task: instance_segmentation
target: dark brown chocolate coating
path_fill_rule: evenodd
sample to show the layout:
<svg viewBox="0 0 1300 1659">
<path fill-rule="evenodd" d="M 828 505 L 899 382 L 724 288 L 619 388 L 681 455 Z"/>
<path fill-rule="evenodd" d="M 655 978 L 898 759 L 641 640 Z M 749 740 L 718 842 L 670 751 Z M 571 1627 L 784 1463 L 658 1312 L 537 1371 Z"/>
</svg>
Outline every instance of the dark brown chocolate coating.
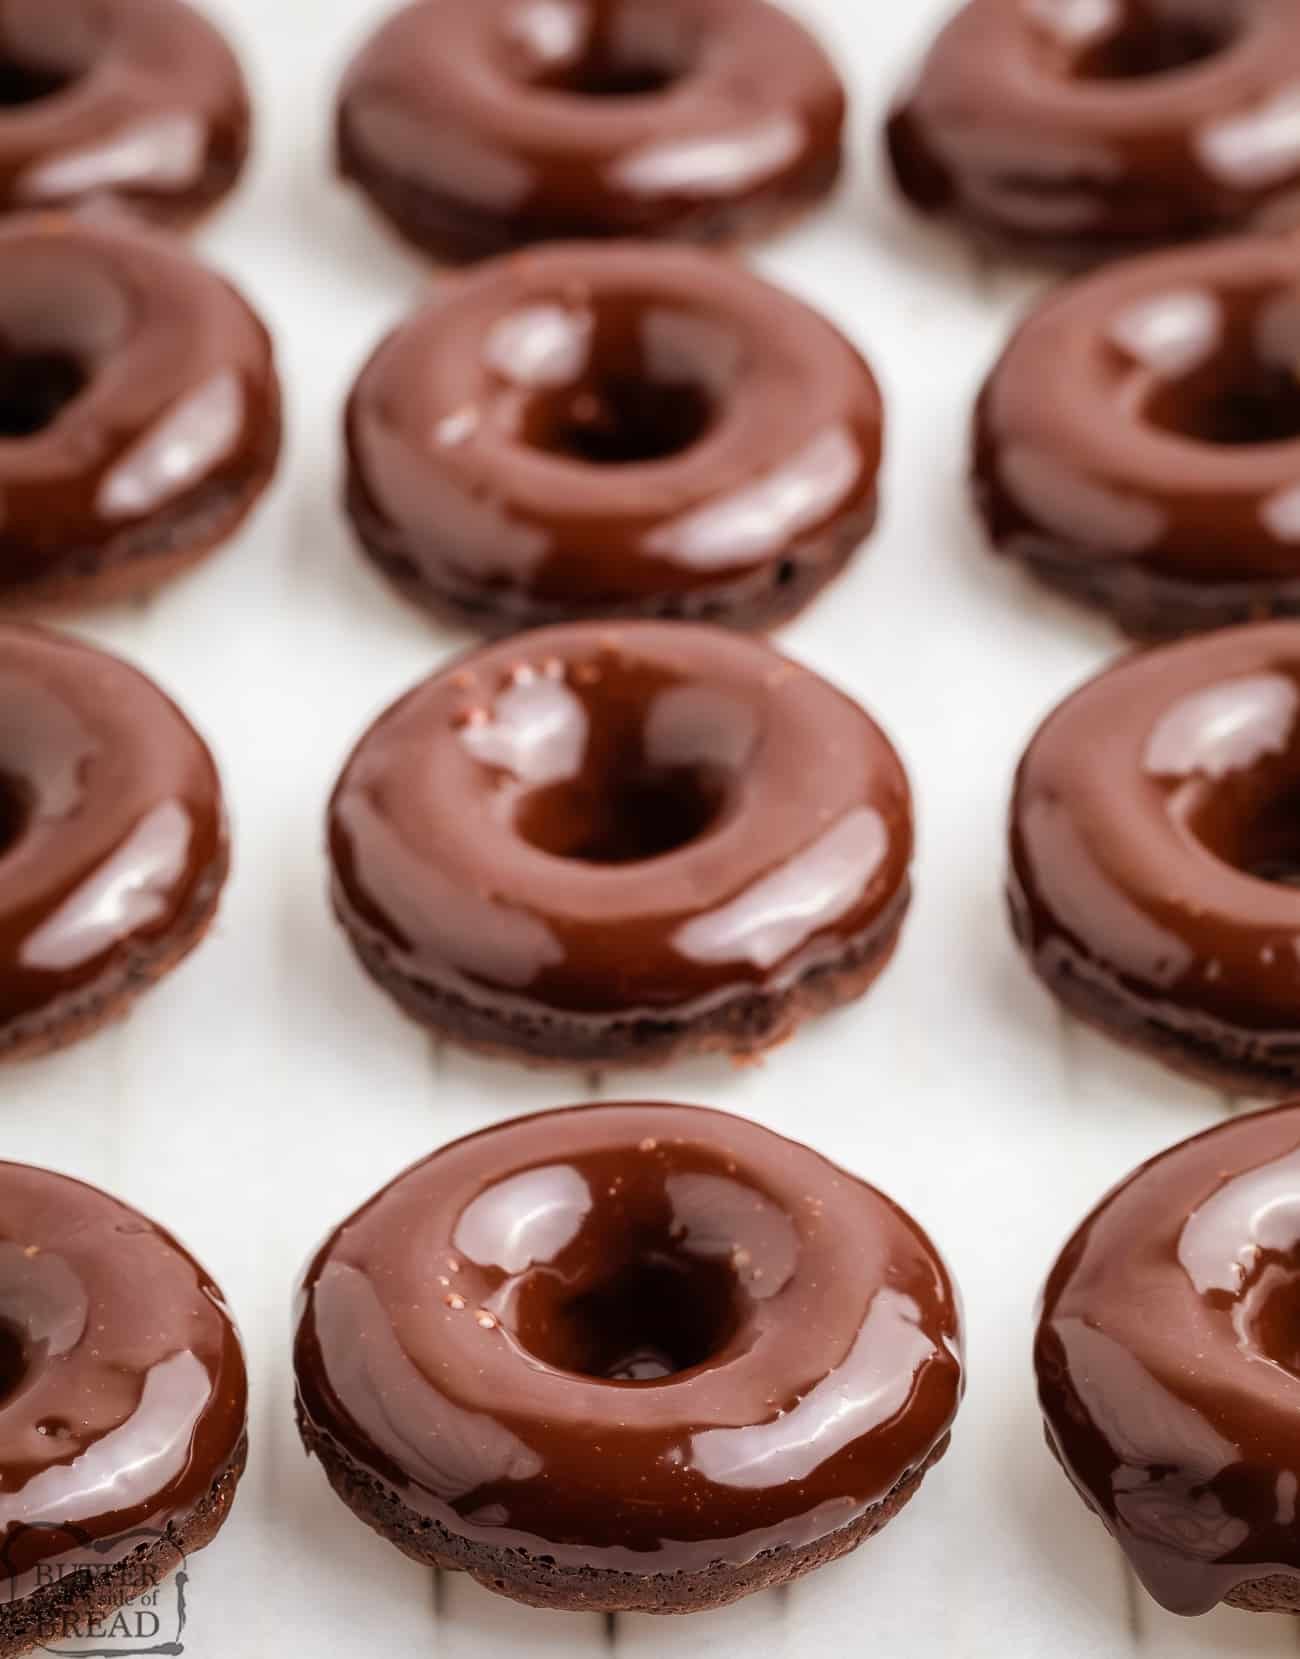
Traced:
<svg viewBox="0 0 1300 1659">
<path fill-rule="evenodd" d="M 191 225 L 234 186 L 249 149 L 250 109 L 242 72 L 229 46 L 207 18 L 178 0 L 6 0 L 0 15 L 0 213 L 112 202 L 155 224 L 177 229 Z"/>
<path fill-rule="evenodd" d="M 1176 1614 L 1203 1614 L 1221 1600 L 1253 1610 L 1300 1610 L 1300 1529 L 1294 1500 L 1300 1456 L 1300 1344 L 1297 1340 L 1297 1263 L 1300 1258 L 1300 1102 L 1241 1117 L 1182 1143 L 1141 1167 L 1104 1199 L 1067 1244 L 1047 1282 L 1035 1349 L 1039 1393 L 1050 1444 L 1083 1498 L 1117 1538 L 1148 1592 Z"/>
<path fill-rule="evenodd" d="M 185 1531 L 192 1517 L 244 1454 L 247 1385 L 240 1337 L 215 1283 L 171 1236 L 117 1199 L 64 1176 L 14 1163 L 0 1163 L 0 1552 L 6 1584 L 0 1636 L 7 1635 L 26 1598 L 40 1596 L 56 1568 L 108 1567 L 142 1543 L 137 1529 Z"/>
<path fill-rule="evenodd" d="M 607 1574 L 656 1582 L 661 1612 L 702 1573 L 742 1569 L 764 1551 L 795 1550 L 856 1523 L 924 1465 L 947 1438 L 961 1395 L 959 1308 L 947 1271 L 920 1227 L 883 1195 L 800 1145 L 732 1116 L 676 1105 L 620 1104 L 573 1108 L 514 1121 L 453 1143 L 408 1171 L 335 1230 L 307 1268 L 294 1349 L 300 1419 L 308 1444 L 344 1455 L 412 1513 L 495 1559 L 503 1591 L 542 1562 L 576 1605 L 592 1605 Z"/>
<path fill-rule="evenodd" d="M 816 675 L 758 643 L 724 631 L 673 622 L 543 629 L 465 657 L 418 687 L 379 718 L 348 761 L 332 800 L 329 823 L 335 909 L 367 968 L 425 1022 L 470 1042 L 556 1059 L 656 1059 L 692 1046 L 748 1050 L 788 1034 L 804 983 L 852 963 L 874 973 L 888 957 L 906 908 L 912 837 L 910 794 L 901 764 L 884 734 L 859 707 Z M 732 1005 L 747 1010 L 743 1029 L 719 1022 Z"/>
<path fill-rule="evenodd" d="M 975 418 L 974 461 L 977 500 L 993 545 L 1048 583 L 1110 610 L 1130 633 L 1159 638 L 1300 609 L 1300 235 L 1235 240 L 1126 262 L 1059 289 L 1024 321 L 984 387 Z"/>
<path fill-rule="evenodd" d="M 1039 729 L 1020 765 L 1012 807 L 1010 897 L 1016 933 L 1037 975 L 1075 1012 L 1183 1070 L 1246 1093 L 1286 1093 L 1300 1082 L 1300 833 L 1295 807 L 1300 783 L 1300 623 L 1278 622 L 1231 629 L 1131 657 L 1070 696 Z"/>
<path fill-rule="evenodd" d="M 838 176 L 845 100 L 842 85 L 822 49 L 798 22 L 764 0 L 438 0 L 419 0 L 395 13 L 371 39 L 347 71 L 338 104 L 338 165 L 411 244 L 436 258 L 459 263 L 538 241 L 588 237 L 660 237 L 704 241 L 754 237 L 825 196 Z"/>
<path fill-rule="evenodd" d="M 791 615 L 839 571 L 875 521 L 883 420 L 881 397 L 868 366 L 844 337 L 816 313 L 723 257 L 685 248 L 585 243 L 512 255 L 454 280 L 380 346 L 352 392 L 347 419 L 349 509 L 366 551 L 409 598 L 491 633 L 586 617 L 663 614 L 762 627 Z"/>
<path fill-rule="evenodd" d="M 212 916 L 229 860 L 220 782 L 210 753 L 179 710 L 150 680 L 114 657 L 43 630 L 6 625 L 0 628 L 0 1059 L 59 1045 L 121 1009 L 197 942 Z"/>
<path fill-rule="evenodd" d="M 1076 263 L 1237 229 L 1275 229 L 1300 222 L 1300 38 L 1292 0 L 1006 0 L 969 0 L 940 34 L 887 126 L 887 147 L 897 181 L 914 206 L 927 213 L 954 217 L 979 236 L 1028 253 Z"/>
<path fill-rule="evenodd" d="M 237 292 L 172 241 L 156 234 L 60 216 L 33 216 L 0 224 L 0 605 L 11 608 L 94 598 L 153 586 L 233 533 L 270 478 L 280 443 L 279 393 L 268 332 Z"/>
</svg>

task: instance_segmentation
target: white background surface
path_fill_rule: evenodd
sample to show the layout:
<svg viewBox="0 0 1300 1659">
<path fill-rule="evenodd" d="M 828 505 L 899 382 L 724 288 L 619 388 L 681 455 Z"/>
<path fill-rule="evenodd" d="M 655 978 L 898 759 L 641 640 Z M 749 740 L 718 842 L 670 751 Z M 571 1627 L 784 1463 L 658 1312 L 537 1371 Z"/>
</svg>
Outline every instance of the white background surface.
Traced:
<svg viewBox="0 0 1300 1659">
<path fill-rule="evenodd" d="M 851 167 L 835 205 L 755 257 L 761 268 L 831 315 L 871 356 L 887 395 L 890 425 L 883 523 L 863 558 L 780 642 L 859 697 L 888 727 L 909 764 L 918 805 L 917 899 L 896 962 L 865 1002 L 814 1026 L 755 1070 L 700 1063 L 656 1074 L 534 1075 L 437 1048 L 362 977 L 326 911 L 321 815 L 333 775 L 365 722 L 464 641 L 402 606 L 357 558 L 339 512 L 338 410 L 361 359 L 430 281 L 329 177 L 325 161 L 331 92 L 348 54 L 383 10 L 382 0 L 210 0 L 243 52 L 259 106 L 258 153 L 248 182 L 201 240 L 207 255 L 240 282 L 276 331 L 291 423 L 285 463 L 271 500 L 239 542 L 145 606 L 75 620 L 85 633 L 142 664 L 179 698 L 217 750 L 234 812 L 237 870 L 210 941 L 122 1027 L 2 1078 L 4 1153 L 101 1183 L 178 1230 L 219 1279 L 240 1316 L 250 1352 L 255 1412 L 250 1468 L 220 1540 L 193 1561 L 186 1652 L 195 1658 L 583 1655 L 870 1659 L 1295 1653 L 1295 1621 L 1222 1611 L 1194 1623 L 1166 1616 L 1132 1587 L 1117 1549 L 1069 1489 L 1043 1447 L 1028 1361 L 1034 1296 L 1057 1247 L 1094 1199 L 1142 1157 L 1218 1120 L 1233 1106 L 1067 1024 L 1030 979 L 1010 943 L 1001 897 L 1004 807 L 1014 762 L 1032 727 L 1059 696 L 1119 647 L 1109 627 L 1039 593 L 983 553 L 964 490 L 968 411 L 979 380 L 1034 283 L 1025 273 L 987 267 L 895 206 L 879 169 L 876 132 L 892 92 L 947 7 L 947 0 L 794 6 L 820 29 L 855 93 Z M 792 1587 L 687 1620 L 560 1615 L 517 1608 L 454 1574 L 435 1581 L 353 1520 L 301 1452 L 291 1416 L 290 1295 L 295 1273 L 320 1235 L 403 1166 L 445 1140 L 503 1117 L 596 1094 L 711 1103 L 800 1136 L 884 1188 L 920 1217 L 947 1255 L 966 1296 L 970 1387 L 950 1452 L 904 1515 L 856 1555 Z"/>
</svg>

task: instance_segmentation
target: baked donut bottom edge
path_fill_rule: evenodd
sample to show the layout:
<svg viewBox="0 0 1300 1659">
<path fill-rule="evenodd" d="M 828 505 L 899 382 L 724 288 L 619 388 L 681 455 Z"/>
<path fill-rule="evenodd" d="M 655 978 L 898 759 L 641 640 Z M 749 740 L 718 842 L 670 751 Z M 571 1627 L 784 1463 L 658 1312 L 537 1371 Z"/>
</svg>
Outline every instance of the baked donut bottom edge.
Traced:
<svg viewBox="0 0 1300 1659">
<path fill-rule="evenodd" d="M 806 968 L 792 983 L 781 987 L 744 986 L 700 1012 L 627 1012 L 585 1017 L 546 1007 L 501 1009 L 404 974 L 394 968 L 390 953 L 374 949 L 335 908 L 352 948 L 369 976 L 416 1022 L 463 1048 L 536 1067 L 608 1064 L 651 1066 L 666 1064 L 688 1055 L 719 1052 L 742 1062 L 790 1039 L 803 1021 L 860 998 L 887 967 L 896 947 L 912 895 L 906 881 L 885 912 L 867 930 L 845 943 L 837 956 Z"/>
<path fill-rule="evenodd" d="M 1083 964 L 1073 953 L 1057 948 L 1051 970 L 1026 953 L 1032 973 L 1065 1011 L 1101 1034 L 1187 1078 L 1223 1092 L 1266 1100 L 1282 1100 L 1300 1089 L 1300 1032 L 1270 1034 L 1243 1032 L 1188 1009 L 1173 1019 L 1171 1004 L 1159 1004 L 1113 985 L 1104 968 Z"/>
<path fill-rule="evenodd" d="M 380 519 L 355 475 L 347 484 L 346 511 L 366 558 L 402 597 L 444 622 L 470 629 L 490 640 L 541 626 L 584 621 L 665 620 L 701 622 L 761 633 L 794 619 L 845 569 L 873 531 L 878 515 L 878 498 L 874 493 L 868 507 L 787 544 L 780 553 L 738 576 L 674 591 L 649 592 L 637 598 L 593 599 L 574 602 L 516 594 L 500 595 L 485 587 L 440 585 L 410 558 L 400 544 L 400 534 Z"/>
<path fill-rule="evenodd" d="M 67 1573 L 22 1600 L 5 1602 L 0 1608 L 0 1659 L 15 1659 L 52 1640 L 67 1640 L 70 1632 L 89 1621 L 98 1621 L 129 1603 L 147 1581 L 160 1583 L 171 1575 L 183 1559 L 210 1544 L 225 1522 L 246 1465 L 249 1439 L 243 1433 L 229 1463 L 186 1517 L 169 1523 L 154 1542 L 132 1552 L 121 1561 L 101 1570 Z"/>
<path fill-rule="evenodd" d="M 745 245 L 772 237 L 800 220 L 835 189 L 843 168 L 843 146 L 828 155 L 814 155 L 796 176 L 787 176 L 778 184 L 731 200 L 697 201 L 660 215 L 646 224 L 603 224 L 587 219 L 528 222 L 475 209 L 459 199 L 397 175 L 374 162 L 353 139 L 343 124 L 336 146 L 337 175 L 358 189 L 368 206 L 407 249 L 448 267 L 467 265 L 528 246 L 557 241 L 643 237 L 653 240 L 683 241 L 708 246 Z"/>
<path fill-rule="evenodd" d="M 1300 575 L 1248 578 L 1237 581 L 1181 579 L 1167 576 L 1138 561 L 1126 560 L 1043 557 L 1003 546 L 994 551 L 1022 567 L 1038 583 L 1056 593 L 1109 616 L 1126 637 L 1139 644 L 1156 644 L 1237 624 L 1300 616 Z"/>
<path fill-rule="evenodd" d="M 464 1571 L 487 1589 L 527 1605 L 559 1611 L 682 1614 L 722 1607 L 754 1592 L 786 1584 L 846 1554 L 881 1530 L 913 1497 L 928 1470 L 947 1452 L 950 1436 L 946 1433 L 921 1465 L 904 1476 L 886 1497 L 852 1522 L 809 1544 L 765 1550 L 741 1567 L 720 1563 L 704 1571 L 635 1574 L 600 1568 L 570 1568 L 512 1549 L 499 1550 L 470 1542 L 404 1505 L 374 1475 L 363 1469 L 306 1419 L 299 1405 L 297 1422 L 307 1454 L 317 1456 L 335 1493 L 357 1517 L 415 1561 L 444 1570 Z"/>
<path fill-rule="evenodd" d="M 33 1059 L 61 1050 L 124 1018 L 131 1012 L 137 999 L 183 962 L 203 941 L 217 913 L 231 865 L 229 839 L 223 839 L 221 849 L 200 876 L 188 907 L 162 936 L 150 942 L 132 942 L 117 951 L 110 965 L 97 979 L 0 1030 L 0 1065 Z M 5 1659 L 5 1650 L 0 1639 L 0 1659 Z"/>
<path fill-rule="evenodd" d="M 282 415 L 278 404 L 256 451 L 238 477 L 214 480 L 167 509 L 145 519 L 100 546 L 61 551 L 51 557 L 51 571 L 39 580 L 7 583 L 0 574 L 0 616 L 61 615 L 80 607 L 109 604 L 151 593 L 216 552 L 238 533 L 275 477 L 283 439 Z M 0 537 L 0 571 L 3 566 L 3 545 Z"/>
</svg>

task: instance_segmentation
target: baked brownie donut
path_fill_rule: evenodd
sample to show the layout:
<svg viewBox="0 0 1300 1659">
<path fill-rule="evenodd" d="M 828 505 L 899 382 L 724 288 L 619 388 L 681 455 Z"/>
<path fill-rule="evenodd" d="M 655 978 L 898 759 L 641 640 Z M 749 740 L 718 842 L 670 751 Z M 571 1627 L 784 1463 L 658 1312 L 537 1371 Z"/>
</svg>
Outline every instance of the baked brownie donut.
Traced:
<svg viewBox="0 0 1300 1659">
<path fill-rule="evenodd" d="M 902 765 L 885 735 L 856 704 L 811 672 L 746 637 L 691 624 L 637 623 L 544 629 L 468 656 L 437 673 L 384 713 L 357 746 L 335 790 L 328 817 L 335 911 L 366 970 L 416 1019 L 458 1042 L 535 1061 L 652 1063 L 703 1050 L 748 1055 L 785 1039 L 807 1015 L 862 995 L 890 958 L 907 909 L 912 832 L 910 793 Z"/>
<path fill-rule="evenodd" d="M 442 0 L 418 0 L 395 13 L 371 39 L 346 72 L 337 113 L 337 165 L 408 242 L 437 259 L 459 263 L 538 241 L 583 237 L 657 237 L 709 241 L 755 238 L 828 194 L 839 173 L 845 98 L 839 78 L 820 46 L 798 22 L 763 0 Z"/>
<path fill-rule="evenodd" d="M 236 291 L 170 240 L 153 234 L 58 216 L 31 216 L 0 225 L 0 607 L 31 607 L 114 598 L 155 587 L 232 536 L 272 476 L 280 443 L 279 393 L 267 331 Z"/>
<path fill-rule="evenodd" d="M 582 617 L 671 616 L 765 628 L 796 613 L 842 568 L 875 523 L 883 421 L 881 398 L 868 366 L 844 337 L 814 311 L 719 255 L 684 248 L 587 243 L 511 255 L 454 280 L 380 346 L 354 389 L 347 415 L 348 509 L 367 554 L 407 597 L 489 634 Z"/>
<path fill-rule="evenodd" d="M 1198 1615 L 1222 1602 L 1253 1611 L 1300 1612 L 1300 1526 L 1293 1501 L 1300 1458 L 1300 1348 L 1297 1341 L 1300 1245 L 1300 1102 L 1243 1115 L 1176 1146 L 1143 1166 L 1111 1192 L 1076 1232 L 1055 1265 L 1047 1285 L 1034 1351 L 1049 1444 L 1083 1498 L 1115 1536 L 1147 1590 L 1171 1612 Z"/>
<path fill-rule="evenodd" d="M 1024 322 L 979 399 L 975 436 L 976 494 L 993 544 L 1053 586 L 1108 610 L 1133 635 L 1158 638 L 1300 608 L 1300 235 L 1224 242 L 1121 264 L 1061 289 Z"/>
<path fill-rule="evenodd" d="M 1091 1023 L 1180 1069 L 1232 1090 L 1261 1095 L 1285 1093 L 1300 1083 L 1300 818 L 1300 624 L 1283 622 L 1240 627 L 1132 657 L 1083 687 L 1057 709 L 1036 734 L 1019 769 L 1012 808 L 1010 898 L 1016 933 L 1036 973 L 1066 1006 Z"/>
<path fill-rule="evenodd" d="M 201 940 L 215 912 L 230 858 L 217 769 L 207 748 L 177 708 L 149 679 L 115 658 L 42 629 L 0 625 L 0 1060 L 22 1058 L 63 1046 L 127 1011 L 136 996 L 171 969 Z"/>
<path fill-rule="evenodd" d="M 69 1639 L 94 1633 L 95 1622 L 156 1585 L 214 1537 L 226 1518 L 246 1456 L 246 1375 L 239 1335 L 216 1284 L 175 1239 L 141 1214 L 99 1190 L 48 1171 L 4 1161 L 0 1166 L 0 1561 L 6 1589 L 0 1605 L 0 1656 L 69 1651 Z"/>
<path fill-rule="evenodd" d="M 249 147 L 250 110 L 243 76 L 231 49 L 209 21 L 177 0 L 7 0 L 0 23 L 0 213 L 110 202 L 165 228 L 186 229 L 232 189 L 243 167 Z"/>
<path fill-rule="evenodd" d="M 946 1447 L 962 1389 L 958 1298 L 943 1263 L 921 1228 L 885 1196 L 802 1146 L 731 1115 L 677 1105 L 612 1104 L 533 1115 L 457 1141 L 410 1169 L 334 1231 L 306 1270 L 294 1346 L 299 1429 L 341 1498 L 361 1518 L 416 1560 L 466 1572 L 488 1588 L 534 1606 L 691 1613 L 800 1576 L 873 1536 L 907 1501 Z"/>
<path fill-rule="evenodd" d="M 1236 229 L 1274 229 L 1300 222 L 1300 37 L 1291 0 L 993 0 L 970 0 L 943 30 L 887 126 L 887 147 L 897 181 L 914 206 L 927 213 L 952 217 L 982 239 L 1067 262 L 1081 262 Z"/>
</svg>

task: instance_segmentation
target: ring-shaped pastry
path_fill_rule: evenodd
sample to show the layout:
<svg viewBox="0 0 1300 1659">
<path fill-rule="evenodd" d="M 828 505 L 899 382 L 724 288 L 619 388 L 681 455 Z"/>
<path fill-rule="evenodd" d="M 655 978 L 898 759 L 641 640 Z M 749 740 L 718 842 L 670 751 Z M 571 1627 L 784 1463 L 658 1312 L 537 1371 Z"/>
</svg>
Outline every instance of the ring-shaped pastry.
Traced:
<svg viewBox="0 0 1300 1659">
<path fill-rule="evenodd" d="M 475 259 L 534 242 L 590 237 L 651 237 L 713 242 L 755 238 L 825 197 L 839 174 L 845 100 L 842 84 L 820 45 L 796 20 L 765 0 L 415 0 L 383 23 L 347 71 L 338 102 L 338 167 L 412 245 L 446 262 Z"/>
<path fill-rule="evenodd" d="M 945 1448 L 961 1392 L 959 1309 L 948 1273 L 919 1225 L 881 1194 L 804 1147 L 736 1117 L 679 1105 L 612 1104 L 534 1115 L 452 1143 L 405 1173 L 334 1231 L 306 1270 L 294 1347 L 300 1432 L 342 1498 L 358 1515 L 417 1559 L 467 1571 L 489 1587 L 528 1603 L 554 1607 L 687 1613 L 793 1578 L 855 1547 L 895 1514 Z"/>
<path fill-rule="evenodd" d="M 1074 264 L 1234 230 L 1279 229 L 1300 222 L 1300 40 L 1289 0 L 1030 0 L 969 0 L 941 33 L 887 126 L 887 144 L 896 179 L 911 203 L 926 213 L 952 217 L 983 240 Z"/>
<path fill-rule="evenodd" d="M 0 213 L 111 204 L 168 230 L 186 230 L 232 190 L 243 169 L 249 149 L 251 118 L 247 86 L 231 46 L 205 16 L 180 0 L 5 0 L 0 39 Z"/>
<path fill-rule="evenodd" d="M 1278 622 L 1231 629 L 1130 657 L 1075 692 L 1041 725 L 1019 768 L 1011 811 L 1011 909 L 1017 935 L 1035 973 L 1068 1008 L 1105 1031 L 1183 1071 L 1235 1092 L 1276 1095 L 1300 1084 L 1300 851 L 1296 807 L 1300 789 L 1300 623 Z"/>
<path fill-rule="evenodd" d="M 239 1333 L 215 1283 L 174 1238 L 126 1204 L 88 1185 L 48 1171 L 6 1161 L 0 1164 L 0 1567 L 7 1584 L 0 1615 L 0 1652 L 58 1651 L 98 1620 L 101 1638 L 111 1610 L 149 1592 L 215 1535 L 224 1522 L 244 1467 L 247 1445 L 247 1380 Z"/>
<path fill-rule="evenodd" d="M 0 1059 L 22 1058 L 63 1046 L 119 1015 L 200 942 L 213 917 L 230 862 L 221 784 L 211 754 L 185 717 L 153 682 L 117 658 L 42 629 L 0 626 Z"/>
<path fill-rule="evenodd" d="M 1154 639 L 1300 609 L 1300 236 L 1237 239 L 1125 262 L 1059 289 L 1024 321 L 992 373 L 979 400 L 974 436 L 976 495 L 991 542 L 1047 584 L 1108 610 L 1130 634 Z"/>
<path fill-rule="evenodd" d="M 367 555 L 404 595 L 434 611 L 492 634 L 588 617 L 675 617 L 761 629 L 792 617 L 842 569 L 875 523 L 883 434 L 883 403 L 870 369 L 848 340 L 816 312 L 727 259 L 692 249 L 584 244 L 529 252 L 491 263 L 452 281 L 380 346 L 355 386 L 347 414 L 349 512 Z"/>
<path fill-rule="evenodd" d="M 1300 1103 L 1243 1115 L 1158 1155 L 1117 1186 L 1090 1215 L 1063 1250 L 1047 1283 L 1035 1348 L 1039 1395 L 1050 1444 L 1076 1488 L 1117 1539 L 1148 1591 L 1172 1612 L 1199 1615 L 1222 1601 L 1249 1610 L 1300 1613 L 1300 1529 L 1290 1497 L 1300 1465 L 1300 1268 Z"/>
<path fill-rule="evenodd" d="M 447 666 L 385 712 L 358 744 L 335 790 L 328 818 L 335 910 L 366 970 L 416 1019 L 458 1042 L 535 1061 L 649 1063 L 700 1050 L 750 1054 L 787 1037 L 806 1015 L 861 995 L 889 961 L 908 906 L 912 824 L 907 776 L 887 737 L 861 708 L 818 676 L 743 635 L 684 623 L 578 624 L 520 635 Z"/>
</svg>

